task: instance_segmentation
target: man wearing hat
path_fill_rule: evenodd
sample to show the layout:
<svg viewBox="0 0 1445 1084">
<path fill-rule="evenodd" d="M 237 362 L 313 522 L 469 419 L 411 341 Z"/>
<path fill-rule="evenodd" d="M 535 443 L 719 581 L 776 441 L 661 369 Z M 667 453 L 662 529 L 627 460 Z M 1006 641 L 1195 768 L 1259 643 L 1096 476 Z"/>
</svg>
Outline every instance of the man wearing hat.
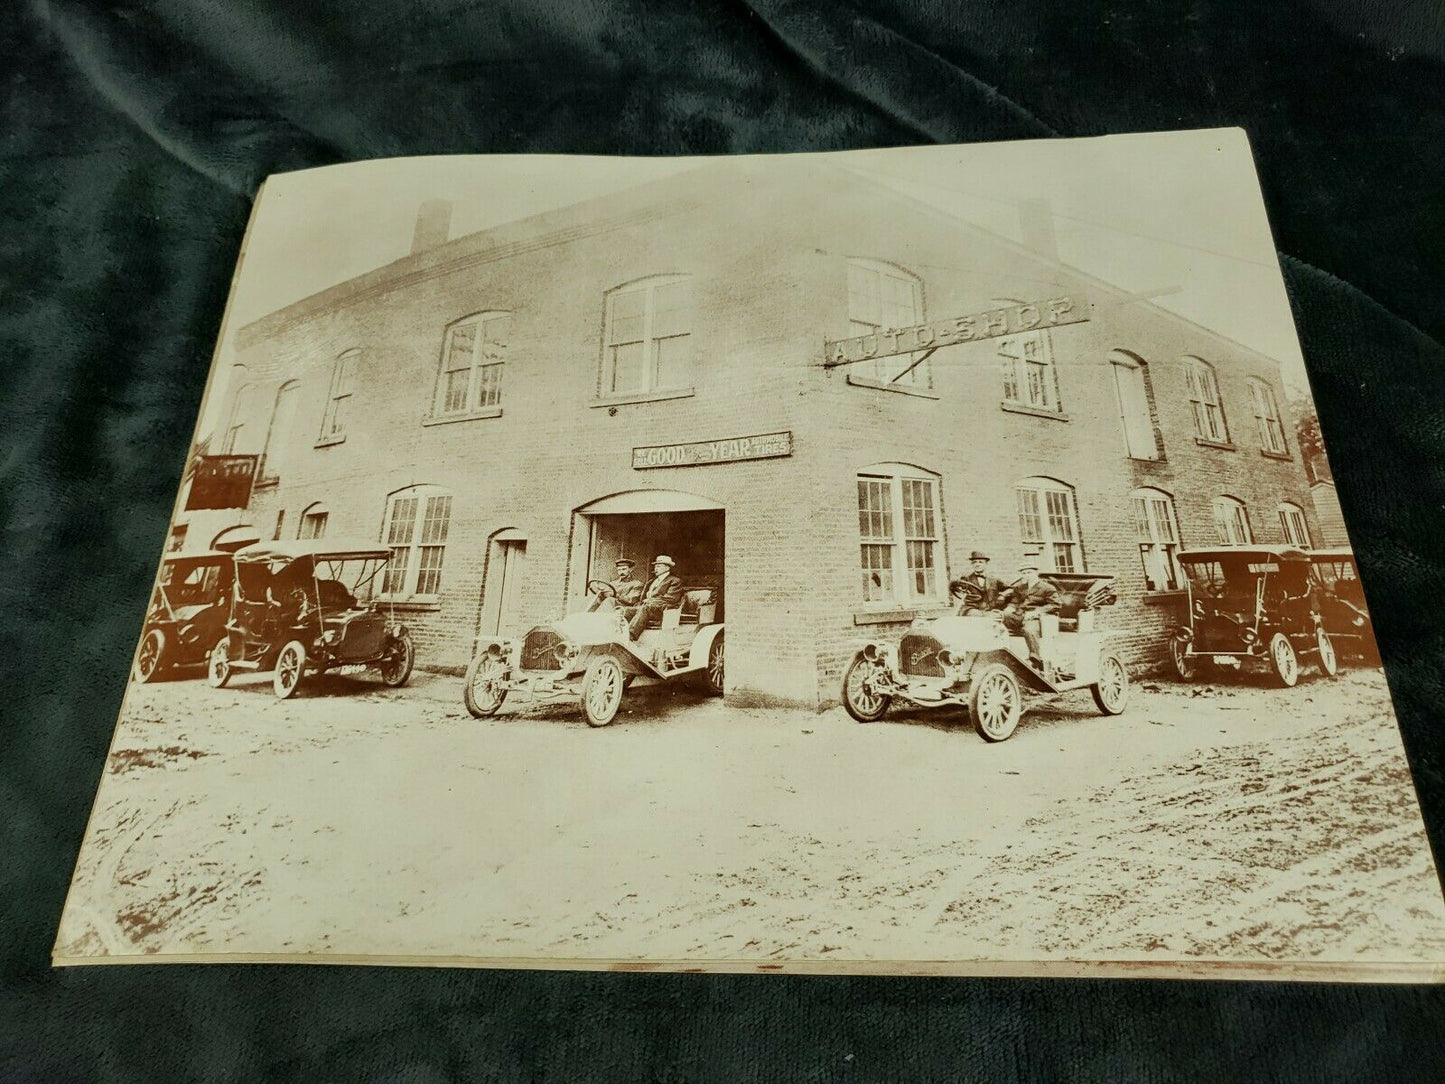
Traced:
<svg viewBox="0 0 1445 1084">
<path fill-rule="evenodd" d="M 1007 586 L 997 577 L 988 574 L 987 569 L 990 558 L 982 551 L 974 550 L 970 555 L 971 572 L 950 582 L 950 596 L 960 604 L 959 615 L 964 616 L 989 612 L 1002 608 Z"/>
<path fill-rule="evenodd" d="M 669 555 L 658 555 L 653 561 L 653 577 L 647 585 L 639 605 L 625 608 L 624 612 L 628 618 L 631 638 L 635 641 L 651 618 L 660 616 L 665 610 L 679 606 L 683 595 L 683 585 L 681 579 L 674 574 L 675 563 Z"/>
<path fill-rule="evenodd" d="M 615 607 L 634 607 L 642 597 L 644 584 L 633 576 L 634 563 L 630 559 L 623 557 L 615 561 L 615 578 L 610 583 L 612 594 L 596 593 L 588 607 L 589 612 L 595 610 L 607 599 L 611 599 Z"/>
<path fill-rule="evenodd" d="M 1039 634 L 1039 614 L 1058 613 L 1060 606 L 1058 589 L 1039 576 L 1039 561 L 1036 555 L 1028 554 L 1018 567 L 1022 577 L 1011 589 L 1009 603 L 1002 616 L 1004 625 L 1009 631 L 1023 636 L 1027 644 L 1031 664 L 1042 670 Z"/>
</svg>

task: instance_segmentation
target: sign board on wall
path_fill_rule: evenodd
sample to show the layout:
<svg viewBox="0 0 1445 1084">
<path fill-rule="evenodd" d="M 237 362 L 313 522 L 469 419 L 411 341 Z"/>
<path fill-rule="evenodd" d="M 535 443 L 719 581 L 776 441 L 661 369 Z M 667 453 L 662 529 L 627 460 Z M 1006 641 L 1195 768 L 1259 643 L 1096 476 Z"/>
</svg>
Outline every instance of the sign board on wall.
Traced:
<svg viewBox="0 0 1445 1084">
<path fill-rule="evenodd" d="M 793 450 L 791 430 L 775 433 L 669 445 L 633 448 L 632 467 L 637 470 L 668 467 L 681 467 L 790 456 Z"/>
<path fill-rule="evenodd" d="M 243 508 L 248 506 L 259 458 L 255 455 L 200 456 L 191 480 L 185 510 L 197 510 Z"/>
</svg>

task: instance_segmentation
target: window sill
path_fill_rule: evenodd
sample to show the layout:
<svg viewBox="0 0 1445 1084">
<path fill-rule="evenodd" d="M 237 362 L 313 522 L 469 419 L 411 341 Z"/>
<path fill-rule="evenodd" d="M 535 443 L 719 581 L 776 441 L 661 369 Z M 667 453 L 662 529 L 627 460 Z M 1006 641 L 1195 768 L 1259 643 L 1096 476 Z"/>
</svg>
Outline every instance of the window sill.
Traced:
<svg viewBox="0 0 1445 1084">
<path fill-rule="evenodd" d="M 1066 422 L 1070 420 L 1068 414 L 1055 410 L 1035 407 L 1006 400 L 1000 402 L 1000 408 L 1006 412 Z"/>
<path fill-rule="evenodd" d="M 692 387 L 661 390 L 644 393 L 599 397 L 588 405 L 593 408 L 606 408 L 614 406 L 646 403 L 670 400 L 694 396 L 695 392 Z"/>
<path fill-rule="evenodd" d="M 314 447 L 319 448 L 337 445 L 343 443 L 346 439 L 346 434 L 341 434 L 323 438 L 316 440 Z"/>
<path fill-rule="evenodd" d="M 853 615 L 853 622 L 856 626 L 910 622 L 921 616 L 939 616 L 948 612 L 950 608 L 946 605 L 924 604 L 916 607 L 889 606 L 885 608 L 858 610 Z"/>
<path fill-rule="evenodd" d="M 1131 455 L 1125 457 L 1129 462 L 1136 463 L 1159 464 L 1167 463 L 1167 457 L 1161 454 L 1153 456 L 1137 456 Z"/>
<path fill-rule="evenodd" d="M 279 484 L 280 479 L 278 475 L 272 475 L 255 480 L 252 488 L 258 490 L 276 488 Z"/>
<path fill-rule="evenodd" d="M 1185 601 L 1187 593 L 1184 589 L 1176 589 L 1145 592 L 1141 597 L 1142 603 L 1147 606 L 1169 606 Z"/>
<path fill-rule="evenodd" d="M 1292 456 L 1286 451 L 1283 452 L 1266 449 L 1260 449 L 1260 455 L 1266 458 L 1281 461 L 1292 461 Z"/>
<path fill-rule="evenodd" d="M 423 596 L 403 598 L 390 598 L 383 596 L 376 601 L 383 606 L 400 611 L 417 613 L 436 612 L 440 611 L 441 607 L 439 600 L 434 596 Z"/>
<path fill-rule="evenodd" d="M 501 417 L 503 412 L 501 407 L 496 407 L 483 410 L 462 413 L 426 416 L 422 421 L 423 426 L 434 426 L 452 423 Z"/>
<path fill-rule="evenodd" d="M 863 387 L 933 400 L 937 400 L 941 397 L 931 389 L 916 388 L 894 383 L 885 383 L 847 374 L 847 383 L 852 386 Z"/>
<path fill-rule="evenodd" d="M 1225 441 L 1218 441 L 1199 436 L 1197 436 L 1193 439 L 1198 446 L 1222 450 L 1233 451 L 1237 451 L 1237 446 L 1231 442 Z"/>
</svg>

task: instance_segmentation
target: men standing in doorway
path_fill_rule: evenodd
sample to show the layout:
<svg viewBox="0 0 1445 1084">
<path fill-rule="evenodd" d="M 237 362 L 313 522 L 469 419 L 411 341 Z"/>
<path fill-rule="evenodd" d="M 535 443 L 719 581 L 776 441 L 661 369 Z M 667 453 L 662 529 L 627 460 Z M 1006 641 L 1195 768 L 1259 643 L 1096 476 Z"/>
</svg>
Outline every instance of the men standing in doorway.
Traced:
<svg viewBox="0 0 1445 1084">
<path fill-rule="evenodd" d="M 1039 563 L 1036 557 L 1027 555 L 1019 568 L 1022 579 L 1012 588 L 1010 601 L 1002 616 L 1005 627 L 1011 632 L 1022 635 L 1026 642 L 1031 664 L 1038 670 L 1044 669 L 1040 652 L 1040 614 L 1059 612 L 1060 602 L 1057 588 L 1039 577 Z"/>
<path fill-rule="evenodd" d="M 983 551 L 975 550 L 969 556 L 971 570 L 968 574 L 953 581 L 950 585 L 950 595 L 960 605 L 959 614 L 965 616 L 990 612 L 1002 608 L 1007 587 L 1002 580 L 987 573 L 989 558 Z"/>
<path fill-rule="evenodd" d="M 610 583 L 612 591 L 610 595 L 600 591 L 595 593 L 587 608 L 589 612 L 597 609 L 604 601 L 611 600 L 613 607 L 629 607 L 636 606 L 642 598 L 644 586 L 634 575 L 634 563 L 628 558 L 619 558 L 615 563 L 615 577 Z"/>
<path fill-rule="evenodd" d="M 635 641 L 650 619 L 661 616 L 663 611 L 680 605 L 683 594 L 682 580 L 674 574 L 675 564 L 670 556 L 658 554 L 653 563 L 653 576 L 647 585 L 640 603 L 634 607 L 629 607 L 623 612 L 629 617 L 630 637 Z"/>
</svg>

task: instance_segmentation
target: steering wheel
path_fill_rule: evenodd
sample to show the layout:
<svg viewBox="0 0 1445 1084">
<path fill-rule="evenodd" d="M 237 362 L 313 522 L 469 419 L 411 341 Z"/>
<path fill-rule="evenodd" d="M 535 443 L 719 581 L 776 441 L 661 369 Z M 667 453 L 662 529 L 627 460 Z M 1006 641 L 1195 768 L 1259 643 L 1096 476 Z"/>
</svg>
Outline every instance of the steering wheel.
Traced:
<svg viewBox="0 0 1445 1084">
<path fill-rule="evenodd" d="M 615 597 L 616 591 L 610 582 L 598 579 L 587 580 L 586 589 L 587 594 L 595 594 L 602 599 Z"/>
<path fill-rule="evenodd" d="M 1215 599 L 1220 599 L 1225 595 L 1227 587 L 1224 581 L 1211 581 L 1206 588 L 1206 593 L 1211 597 Z"/>
<path fill-rule="evenodd" d="M 983 591 L 976 585 L 965 580 L 959 580 L 950 585 L 950 593 L 953 599 L 960 603 L 960 613 L 963 609 L 980 607 L 983 601 L 984 595 Z"/>
</svg>

